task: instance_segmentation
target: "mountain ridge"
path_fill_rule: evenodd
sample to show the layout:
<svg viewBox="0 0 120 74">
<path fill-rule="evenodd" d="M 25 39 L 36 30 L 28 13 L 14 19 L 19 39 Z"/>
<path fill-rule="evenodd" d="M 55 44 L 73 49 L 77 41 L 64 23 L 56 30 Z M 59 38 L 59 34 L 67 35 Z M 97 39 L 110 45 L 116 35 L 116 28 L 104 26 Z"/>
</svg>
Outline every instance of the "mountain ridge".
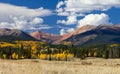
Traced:
<svg viewBox="0 0 120 74">
<path fill-rule="evenodd" d="M 46 33 L 41 31 L 37 31 L 35 32 L 30 33 L 31 36 L 38 40 L 44 41 L 45 42 L 52 43 L 56 40 L 62 37 L 59 35 Z"/>
<path fill-rule="evenodd" d="M 111 43 L 111 42 L 116 43 L 120 43 L 120 24 L 116 24 L 118 25 L 102 25 L 96 26 L 90 25 L 86 25 L 82 27 L 78 28 L 75 30 L 71 32 L 64 35 L 51 34 L 44 32 L 40 31 L 30 32 L 32 33 L 27 33 L 23 31 L 15 29 L 12 29 L 0 28 L 0 41 L 17 40 L 36 40 L 46 42 L 50 44 L 64 44 L 64 42 L 73 43 L 71 44 L 80 45 L 94 43 L 104 42 L 108 43 L 106 42 Z"/>
<path fill-rule="evenodd" d="M 76 30 L 61 36 L 62 35 L 51 34 L 40 31 L 38 31 L 30 33 L 31 36 L 39 40 L 43 41 L 54 44 L 60 44 L 60 42 L 72 36 L 73 35 L 80 34 L 81 33 L 92 29 L 96 27 L 91 25 L 87 25 L 80 28 L 77 28 Z"/>
<path fill-rule="evenodd" d="M 15 29 L 10 29 L 4 28 L 0 28 L 0 41 L 8 41 L 12 42 L 10 41 L 21 40 L 37 40 L 35 39 L 28 34 L 23 31 Z"/>
<path fill-rule="evenodd" d="M 71 37 L 63 41 L 63 42 L 66 41 L 71 42 L 76 45 L 90 44 L 103 43 L 120 43 L 120 39 L 119 41 L 117 41 L 120 37 L 120 27 L 116 26 L 111 26 L 101 25 L 103 26 L 99 26 L 94 29 L 84 32 L 80 34 L 74 35 Z"/>
</svg>

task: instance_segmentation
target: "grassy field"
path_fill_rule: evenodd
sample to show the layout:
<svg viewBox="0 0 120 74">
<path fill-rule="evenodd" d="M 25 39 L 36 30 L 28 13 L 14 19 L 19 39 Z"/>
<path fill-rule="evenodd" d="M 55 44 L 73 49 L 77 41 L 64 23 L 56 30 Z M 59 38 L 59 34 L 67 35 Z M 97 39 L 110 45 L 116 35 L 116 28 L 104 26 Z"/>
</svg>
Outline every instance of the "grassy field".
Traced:
<svg viewBox="0 0 120 74">
<path fill-rule="evenodd" d="M 107 59 L 109 60 L 98 58 L 88 58 L 90 59 L 82 60 L 76 59 L 73 61 L 49 61 L 36 59 L 28 60 L 0 60 L 0 74 L 120 74 L 120 59 Z"/>
</svg>

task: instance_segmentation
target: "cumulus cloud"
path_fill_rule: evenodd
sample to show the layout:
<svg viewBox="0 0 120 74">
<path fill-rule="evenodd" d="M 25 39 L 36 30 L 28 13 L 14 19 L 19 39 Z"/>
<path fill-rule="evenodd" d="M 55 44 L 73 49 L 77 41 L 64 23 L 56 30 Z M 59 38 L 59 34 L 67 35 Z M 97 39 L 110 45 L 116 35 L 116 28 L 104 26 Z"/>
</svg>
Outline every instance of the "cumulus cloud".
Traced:
<svg viewBox="0 0 120 74">
<path fill-rule="evenodd" d="M 67 29 L 67 31 L 68 33 L 74 31 L 74 28 L 71 28 Z"/>
<path fill-rule="evenodd" d="M 65 2 L 61 1 L 57 4 L 56 8 L 60 8 L 64 3 Z"/>
<path fill-rule="evenodd" d="M 29 17 L 42 16 L 47 16 L 51 14 L 51 11 L 47 9 L 45 9 L 42 7 L 41 7 L 37 9 L 30 9 L 26 7 L 22 6 L 17 6 L 9 4 L 1 3 L 0 4 L 0 13 L 1 11 L 0 15 L 11 15 L 9 14 L 13 15 L 18 16 L 24 15 Z"/>
<path fill-rule="evenodd" d="M 69 13 L 69 16 L 72 12 L 73 13 L 79 14 L 89 12 L 94 10 L 98 10 L 105 11 L 111 8 L 112 7 L 120 7 L 120 0 L 98 0 L 100 1 L 96 0 L 67 0 L 63 1 L 60 1 L 57 6 L 56 9 L 56 10 L 58 13 L 58 15 L 64 13 Z M 68 14 L 67 15 L 68 17 Z"/>
<path fill-rule="evenodd" d="M 58 10 L 56 10 L 60 12 L 59 13 L 56 15 L 63 16 L 67 16 L 71 15 L 67 12 L 61 12 L 63 9 L 61 8 Z"/>
<path fill-rule="evenodd" d="M 65 29 L 61 29 L 60 31 L 60 35 L 62 35 L 66 34 L 66 33 Z"/>
<path fill-rule="evenodd" d="M 87 15 L 82 19 L 78 21 L 78 27 L 77 25 L 78 28 L 83 26 L 86 25 L 92 25 L 97 26 L 103 24 L 110 24 L 109 21 L 109 16 L 106 14 L 102 13 L 100 14 L 91 14 Z"/>
<path fill-rule="evenodd" d="M 45 21 L 41 18 L 35 18 L 29 23 L 32 24 L 36 24 L 43 23 Z"/>
<path fill-rule="evenodd" d="M 60 31 L 60 35 L 63 35 L 71 32 L 74 31 L 74 28 L 62 28 Z"/>
<path fill-rule="evenodd" d="M 72 16 L 68 16 L 67 19 L 68 20 L 59 20 L 58 19 L 57 24 L 64 24 L 69 25 L 76 24 L 77 21 L 77 17 L 73 15 Z"/>
<path fill-rule="evenodd" d="M 99 14 L 88 14 L 92 11 L 106 11 L 112 8 L 112 7 L 119 8 L 120 8 L 120 0 L 63 0 L 59 2 L 56 7 L 56 11 L 58 16 L 66 16 L 67 18 L 67 20 L 59 20 L 58 19 L 57 24 L 64 24 L 66 25 L 77 24 L 77 28 L 78 28 L 85 25 L 92 25 L 97 26 L 101 24 L 112 24 L 109 21 L 109 17 L 108 15 L 103 13 Z M 61 29 L 61 34 L 63 34 L 67 33 L 67 29 Z M 79 19 L 79 20 L 75 18 L 79 18 L 80 16 L 84 16 L 84 18 L 83 19 Z M 89 15 L 86 15 L 87 14 Z"/>
<path fill-rule="evenodd" d="M 109 16 L 107 14 L 103 13 L 99 14 L 90 14 L 86 15 L 83 19 L 78 20 L 77 24 L 77 28 L 79 28 L 86 25 L 92 25 L 96 26 L 104 24 L 111 24 L 109 21 Z M 60 33 L 60 35 L 63 35 L 70 32 L 74 31 L 76 29 L 72 28 L 60 27 L 58 28 L 61 28 Z"/>
<path fill-rule="evenodd" d="M 42 25 L 44 21 L 42 18 L 42 17 L 51 15 L 52 13 L 53 12 L 47 9 L 43 9 L 45 8 L 41 7 L 37 9 L 31 9 L 26 7 L 20 6 L 11 5 L 11 4 L 0 3 L 0 28 L 4 28 L 17 29 L 24 30 L 28 30 L 33 29 L 31 30 L 35 29 L 38 30 L 36 29 L 41 29 L 43 26 L 43 28 L 47 27 L 47 28 L 50 26 L 44 26 Z"/>
</svg>

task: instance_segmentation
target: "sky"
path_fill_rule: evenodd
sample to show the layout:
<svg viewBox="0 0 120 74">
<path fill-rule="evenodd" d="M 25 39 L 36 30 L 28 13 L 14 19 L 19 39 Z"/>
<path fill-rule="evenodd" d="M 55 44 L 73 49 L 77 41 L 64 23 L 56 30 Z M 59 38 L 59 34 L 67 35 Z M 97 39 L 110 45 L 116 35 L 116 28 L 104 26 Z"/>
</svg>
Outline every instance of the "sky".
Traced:
<svg viewBox="0 0 120 74">
<path fill-rule="evenodd" d="M 88 25 L 92 25 L 97 26 L 103 24 L 115 25 L 120 23 L 120 0 L 0 0 L 0 28 L 18 29 L 27 32 L 33 32 L 39 30 L 43 31 L 44 32 L 63 35 L 83 26 Z"/>
</svg>

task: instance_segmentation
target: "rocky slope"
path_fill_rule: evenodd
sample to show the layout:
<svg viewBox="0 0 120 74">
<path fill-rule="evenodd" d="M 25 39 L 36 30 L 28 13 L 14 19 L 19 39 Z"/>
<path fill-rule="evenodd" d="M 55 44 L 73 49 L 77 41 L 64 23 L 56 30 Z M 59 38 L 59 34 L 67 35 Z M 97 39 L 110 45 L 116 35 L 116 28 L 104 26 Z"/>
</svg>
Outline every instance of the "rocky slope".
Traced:
<svg viewBox="0 0 120 74">
<path fill-rule="evenodd" d="M 77 29 L 69 33 L 64 35 L 58 40 L 54 42 L 54 44 L 58 44 L 62 41 L 67 39 L 74 35 L 80 34 L 87 31 L 88 31 L 93 29 L 97 26 L 87 25 L 80 28 L 77 28 Z"/>
<path fill-rule="evenodd" d="M 76 45 L 92 44 L 94 44 L 98 43 L 96 44 L 104 43 L 120 43 L 120 27 L 115 25 L 116 26 L 105 25 L 101 25 L 103 26 L 98 26 L 95 28 L 91 30 L 84 32 L 83 33 L 74 35 L 67 39 L 62 42 L 66 41 L 71 42 Z"/>
<path fill-rule="evenodd" d="M 20 30 L 14 29 L 10 29 L 0 28 L 0 41 L 8 41 L 21 40 L 37 40 L 35 39 L 28 34 Z"/>
<path fill-rule="evenodd" d="M 60 35 L 46 33 L 41 31 L 37 31 L 32 33 L 30 33 L 30 35 L 20 30 L 12 29 L 5 29 L 1 28 L 0 31 L 0 41 L 7 41 L 22 40 L 38 40 L 46 42 L 52 44 L 64 44 L 64 42 L 74 43 L 72 44 L 77 45 L 91 44 L 100 43 L 120 43 L 120 24 L 116 24 L 118 25 L 103 25 L 97 26 L 87 25 L 77 29 L 69 33 L 62 36 Z"/>
<path fill-rule="evenodd" d="M 38 40 L 45 41 L 43 42 L 53 43 L 57 40 L 59 40 L 62 36 L 54 34 L 51 34 L 40 31 L 35 31 L 37 32 L 30 33 L 31 36 Z"/>
<path fill-rule="evenodd" d="M 54 44 L 60 44 L 60 42 L 74 35 L 82 33 L 92 29 L 96 27 L 91 25 L 87 25 L 85 26 L 84 26 L 75 30 L 75 31 L 69 33 L 62 36 L 54 34 L 49 34 L 41 31 L 37 31 L 32 33 L 29 34 L 36 39 L 46 42 Z"/>
</svg>

